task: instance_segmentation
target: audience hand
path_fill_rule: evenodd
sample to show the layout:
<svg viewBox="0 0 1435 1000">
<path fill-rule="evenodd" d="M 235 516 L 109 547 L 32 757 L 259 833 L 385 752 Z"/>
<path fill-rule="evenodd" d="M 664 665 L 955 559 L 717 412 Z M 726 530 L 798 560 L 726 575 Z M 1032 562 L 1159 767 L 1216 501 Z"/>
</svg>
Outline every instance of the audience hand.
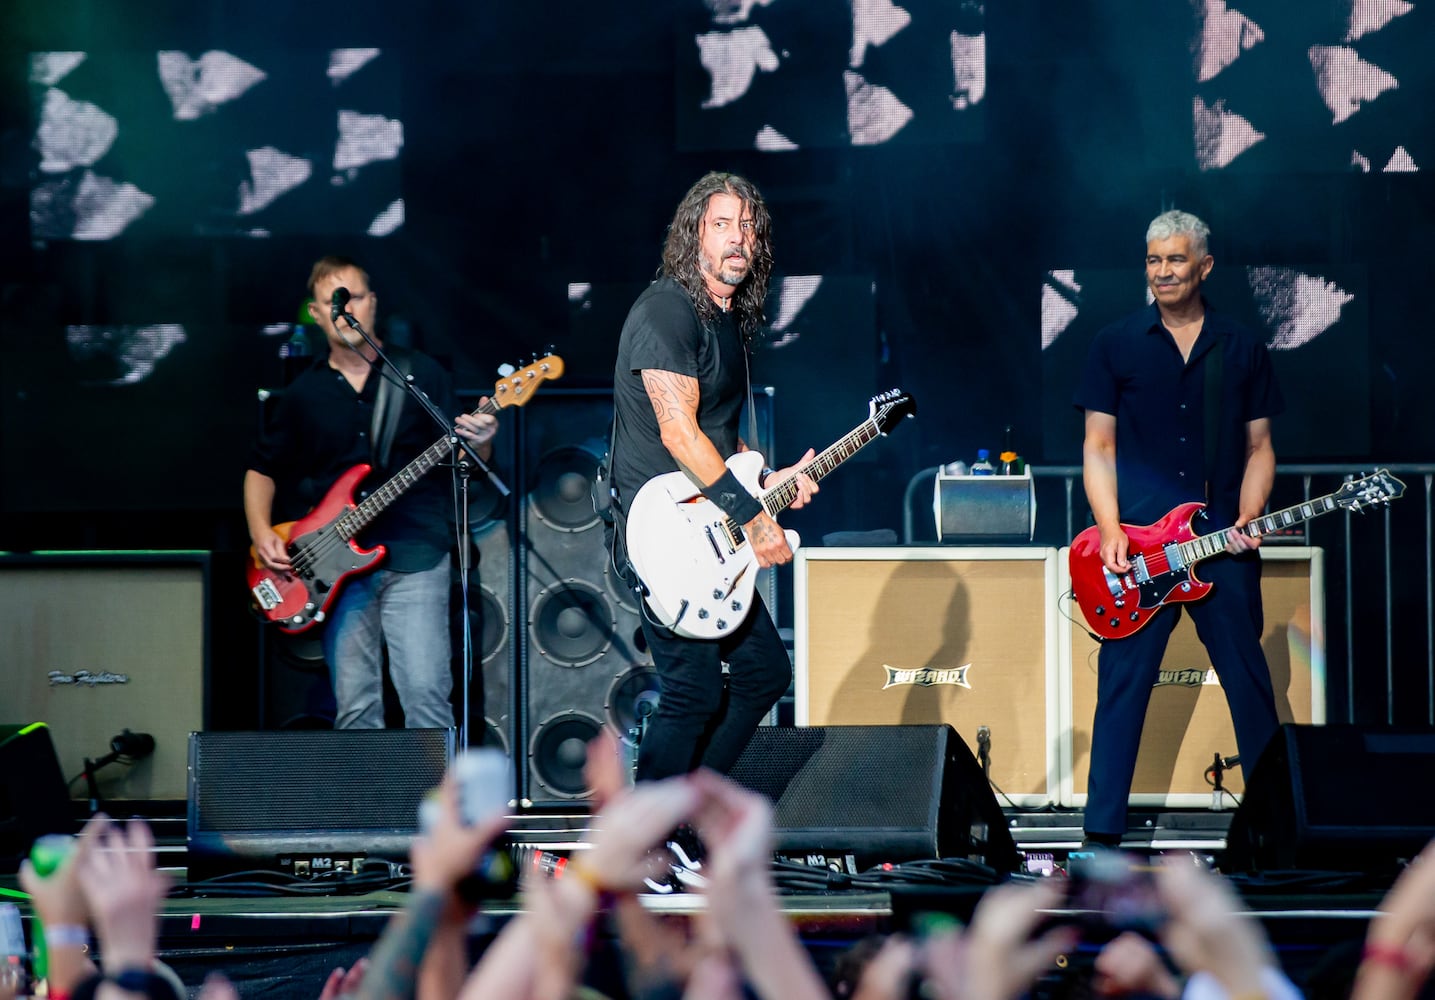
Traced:
<svg viewBox="0 0 1435 1000">
<path fill-rule="evenodd" d="M 122 824 L 100 821 L 91 835 L 92 841 L 79 860 L 78 878 L 91 915 L 106 971 L 112 972 L 129 968 L 148 969 L 153 961 L 158 934 L 158 909 L 168 890 L 170 880 L 154 867 L 154 840 L 148 825 L 138 819 Z"/>
<path fill-rule="evenodd" d="M 1135 995 L 1173 1000 L 1179 1000 L 1182 991 L 1180 982 L 1170 973 L 1157 950 L 1145 937 L 1133 932 L 1125 932 L 1106 944 L 1097 955 L 1094 964 L 1094 989 L 1098 995 L 1110 997 Z"/>
<path fill-rule="evenodd" d="M 1358 973 L 1352 1000 L 1404 1000 L 1417 994 L 1435 966 L 1435 841 L 1431 841 L 1401 874 L 1380 904 L 1380 915 L 1371 921 L 1366 937 L 1365 956 Z"/>
<path fill-rule="evenodd" d="M 355 995 L 360 988 L 368 965 L 368 958 L 360 958 L 347 970 L 341 967 L 335 968 L 327 978 L 319 996 L 319 1000 L 338 1000 Z"/>
<path fill-rule="evenodd" d="M 1164 858 L 1156 873 L 1156 882 L 1169 919 L 1159 935 L 1174 961 L 1188 974 L 1205 972 L 1217 979 L 1231 996 L 1265 994 L 1261 971 L 1277 965 L 1260 923 L 1246 917 L 1245 910 L 1230 885 L 1217 874 L 1207 871 L 1190 855 L 1175 855 Z"/>
<path fill-rule="evenodd" d="M 470 826 L 461 821 L 458 806 L 458 784 L 451 771 L 435 793 L 438 807 L 431 812 L 432 820 L 427 829 L 413 841 L 410 852 L 415 889 L 450 893 L 459 881 L 474 870 L 485 853 L 506 830 L 507 817 L 503 815 L 494 816 Z"/>
</svg>

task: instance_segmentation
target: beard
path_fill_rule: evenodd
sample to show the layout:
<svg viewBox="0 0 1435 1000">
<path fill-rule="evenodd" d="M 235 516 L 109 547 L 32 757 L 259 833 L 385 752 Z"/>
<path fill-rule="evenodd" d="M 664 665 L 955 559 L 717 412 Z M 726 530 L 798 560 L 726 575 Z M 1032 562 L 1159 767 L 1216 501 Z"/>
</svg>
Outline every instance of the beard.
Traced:
<svg viewBox="0 0 1435 1000">
<path fill-rule="evenodd" d="M 700 258 L 702 272 L 714 277 L 722 283 L 732 287 L 740 286 L 747 278 L 750 272 L 751 255 L 745 248 L 739 248 L 715 261 L 710 260 L 705 256 Z M 729 257 L 735 255 L 742 257 L 743 264 L 739 267 L 729 262 Z"/>
</svg>

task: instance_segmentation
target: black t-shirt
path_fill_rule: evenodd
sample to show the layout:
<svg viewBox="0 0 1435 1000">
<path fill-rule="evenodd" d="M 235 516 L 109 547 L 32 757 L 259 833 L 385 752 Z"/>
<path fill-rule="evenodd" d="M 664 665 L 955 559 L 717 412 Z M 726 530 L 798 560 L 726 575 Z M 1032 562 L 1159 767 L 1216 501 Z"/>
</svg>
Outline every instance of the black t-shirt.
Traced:
<svg viewBox="0 0 1435 1000">
<path fill-rule="evenodd" d="M 297 519 L 318 504 L 340 475 L 357 464 L 373 462 L 370 438 L 374 408 L 381 379 L 377 367 L 367 378 L 362 392 L 355 392 L 344 376 L 320 357 L 285 389 L 271 418 L 257 438 L 248 467 L 275 480 L 274 523 Z M 384 568 L 411 573 L 433 567 L 454 545 L 451 478 L 441 466 L 418 480 L 361 532 L 357 541 L 366 548 L 381 543 L 389 548 Z M 359 502 L 443 436 L 443 431 L 397 386 L 393 404 L 401 406 L 387 468 L 374 470 L 360 485 L 353 499 Z M 449 376 L 436 362 L 419 352 L 408 352 L 413 380 L 450 419 L 460 412 Z"/>
<path fill-rule="evenodd" d="M 1284 406 L 1266 345 L 1252 331 L 1207 306 L 1201 331 L 1188 359 L 1183 359 L 1172 335 L 1162 325 L 1158 308 L 1153 304 L 1101 330 L 1093 341 L 1074 402 L 1079 408 L 1115 415 L 1118 500 L 1121 520 L 1134 524 L 1153 523 L 1182 502 L 1207 501 L 1214 527 L 1228 527 L 1238 514 L 1240 488 L 1246 465 L 1246 423 L 1280 414 Z M 1205 399 L 1209 358 L 1221 351 L 1221 408 L 1216 422 L 1219 436 L 1210 496 L 1206 497 Z"/>
<path fill-rule="evenodd" d="M 683 287 L 667 276 L 655 281 L 639 296 L 629 313 L 621 333 L 614 375 L 616 430 L 612 466 L 613 482 L 625 504 L 649 478 L 679 469 L 677 463 L 663 445 L 654 409 L 641 380 L 642 369 L 661 370 L 695 378 L 699 385 L 698 424 L 724 459 L 738 450 L 740 418 L 748 379 L 743 341 L 730 314 L 721 313 L 711 323 L 703 323 Z"/>
</svg>

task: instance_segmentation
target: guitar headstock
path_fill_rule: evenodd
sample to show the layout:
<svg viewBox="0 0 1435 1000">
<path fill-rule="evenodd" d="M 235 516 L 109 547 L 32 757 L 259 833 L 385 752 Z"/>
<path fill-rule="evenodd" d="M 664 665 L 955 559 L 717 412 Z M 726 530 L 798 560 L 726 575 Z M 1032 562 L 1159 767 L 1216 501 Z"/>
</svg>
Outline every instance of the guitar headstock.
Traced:
<svg viewBox="0 0 1435 1000">
<path fill-rule="evenodd" d="M 916 416 L 916 405 L 913 397 L 896 387 L 871 398 L 869 402 L 870 418 L 876 423 L 881 434 L 886 435 L 894 428 L 901 419 Z"/>
<path fill-rule="evenodd" d="M 1379 469 L 1363 478 L 1343 483 L 1333 497 L 1337 506 L 1350 511 L 1361 511 L 1367 507 L 1384 504 L 1403 495 L 1406 488 L 1405 484 L 1386 469 Z"/>
<path fill-rule="evenodd" d="M 532 363 L 505 376 L 496 382 L 491 398 L 494 404 L 500 408 L 524 405 L 543 382 L 560 378 L 564 372 L 564 362 L 557 354 L 551 354 L 535 359 Z"/>
</svg>

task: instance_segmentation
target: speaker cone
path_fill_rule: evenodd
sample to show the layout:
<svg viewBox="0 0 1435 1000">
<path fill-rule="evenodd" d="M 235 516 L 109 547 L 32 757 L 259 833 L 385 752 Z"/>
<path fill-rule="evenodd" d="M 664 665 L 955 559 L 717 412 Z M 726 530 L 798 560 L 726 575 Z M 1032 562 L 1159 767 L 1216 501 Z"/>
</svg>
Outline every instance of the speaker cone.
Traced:
<svg viewBox="0 0 1435 1000">
<path fill-rule="evenodd" d="M 605 700 L 605 709 L 609 721 L 624 742 L 636 746 L 635 731 L 641 731 L 644 721 L 650 718 L 656 710 L 660 699 L 660 687 L 656 668 L 648 665 L 639 665 L 631 668 L 618 675 L 610 687 Z"/>
<path fill-rule="evenodd" d="M 502 603 L 490 589 L 483 587 L 480 591 L 478 611 L 481 625 L 479 646 L 481 663 L 486 663 L 503 648 L 507 638 L 508 622 Z"/>
<path fill-rule="evenodd" d="M 531 509 L 536 517 L 555 530 L 571 532 L 581 531 L 598 523 L 599 519 L 593 509 L 591 489 L 601 458 L 594 450 L 579 446 L 567 446 L 552 450 L 541 458 L 529 494 Z"/>
<path fill-rule="evenodd" d="M 605 588 L 610 597 L 621 607 L 628 612 L 637 615 L 640 611 L 637 594 L 625 584 L 613 568 L 611 554 L 605 552 L 604 565 L 604 578 Z"/>
<path fill-rule="evenodd" d="M 531 773 L 547 793 L 564 798 L 579 798 L 587 794 L 587 785 L 583 773 L 587 752 L 587 745 L 601 730 L 601 722 L 592 716 L 575 711 L 558 714 L 543 721 L 534 734 L 530 743 Z"/>
<path fill-rule="evenodd" d="M 616 619 L 610 602 L 594 585 L 571 578 L 543 589 L 534 600 L 530 614 L 530 637 L 535 646 L 545 658 L 560 666 L 581 667 L 599 658 L 611 646 L 616 626 Z"/>
</svg>

